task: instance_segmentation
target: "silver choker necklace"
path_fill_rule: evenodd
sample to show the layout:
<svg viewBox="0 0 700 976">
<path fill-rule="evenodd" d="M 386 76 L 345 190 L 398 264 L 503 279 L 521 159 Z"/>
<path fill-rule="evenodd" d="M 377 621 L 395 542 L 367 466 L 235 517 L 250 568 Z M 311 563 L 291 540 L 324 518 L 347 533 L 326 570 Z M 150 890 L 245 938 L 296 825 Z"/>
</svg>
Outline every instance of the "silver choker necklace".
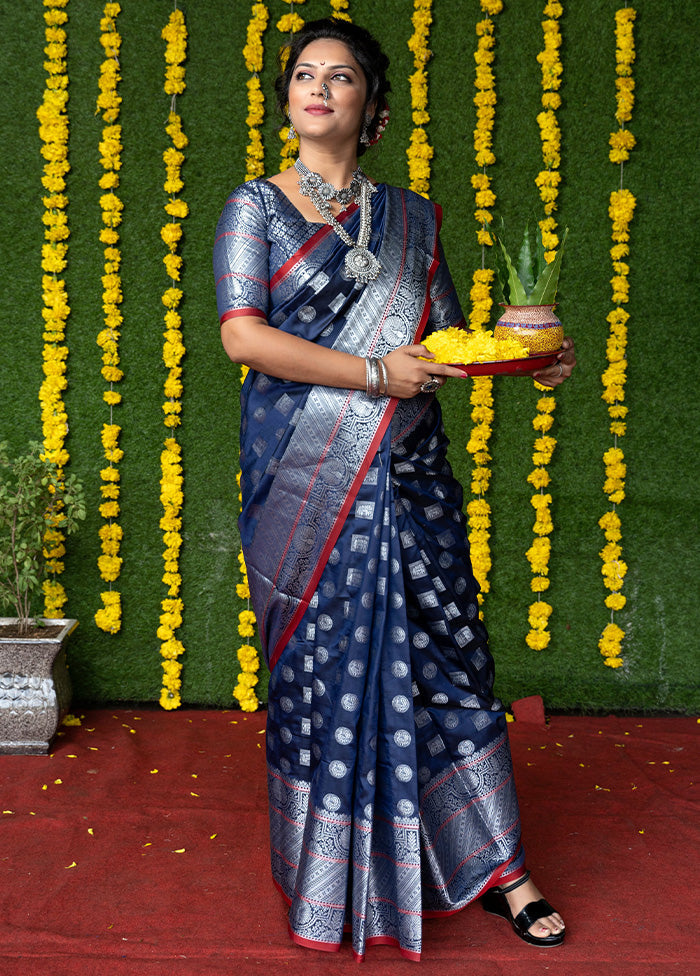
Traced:
<svg viewBox="0 0 700 976">
<path fill-rule="evenodd" d="M 376 279 L 381 269 L 380 263 L 368 248 L 371 231 L 371 196 L 377 189 L 359 168 L 354 172 L 350 187 L 338 189 L 324 180 L 320 175 L 309 170 L 298 158 L 295 167 L 300 176 L 298 183 L 300 194 L 309 197 L 321 217 L 328 224 L 350 249 L 345 259 L 345 270 L 348 275 L 363 284 Z M 360 228 L 357 240 L 355 242 L 332 212 L 329 200 L 336 199 L 344 208 L 352 200 L 360 206 Z"/>
</svg>

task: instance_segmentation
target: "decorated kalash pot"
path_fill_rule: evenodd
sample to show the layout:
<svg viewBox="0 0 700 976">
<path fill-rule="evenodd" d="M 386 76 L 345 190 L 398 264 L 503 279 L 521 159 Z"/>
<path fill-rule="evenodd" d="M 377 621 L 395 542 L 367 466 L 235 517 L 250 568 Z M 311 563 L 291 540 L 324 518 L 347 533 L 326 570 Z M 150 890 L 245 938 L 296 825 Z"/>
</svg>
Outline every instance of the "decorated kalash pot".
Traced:
<svg viewBox="0 0 700 976">
<path fill-rule="evenodd" d="M 563 339 L 563 326 L 553 311 L 554 306 L 550 304 L 542 305 L 505 305 L 504 311 L 494 327 L 494 337 L 499 340 L 510 338 L 517 338 L 522 345 L 527 347 L 530 355 L 557 351 L 561 348 Z"/>
<path fill-rule="evenodd" d="M 504 299 L 503 303 L 504 311 L 494 327 L 494 337 L 498 339 L 515 338 L 528 348 L 530 356 L 557 351 L 561 348 L 563 339 L 563 327 L 553 310 L 564 245 L 569 229 L 564 232 L 560 248 L 556 252 L 544 250 L 539 224 L 535 229 L 527 225 L 516 264 L 511 260 L 502 237 L 492 231 L 496 245 L 493 250 L 495 255 L 499 282 Z"/>
</svg>

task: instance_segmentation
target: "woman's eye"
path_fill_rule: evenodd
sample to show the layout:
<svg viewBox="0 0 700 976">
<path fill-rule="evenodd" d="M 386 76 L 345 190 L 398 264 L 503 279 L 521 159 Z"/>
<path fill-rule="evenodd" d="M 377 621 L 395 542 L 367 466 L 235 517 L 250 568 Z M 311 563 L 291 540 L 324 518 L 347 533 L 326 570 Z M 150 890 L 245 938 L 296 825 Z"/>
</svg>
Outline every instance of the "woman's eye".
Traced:
<svg viewBox="0 0 700 976">
<path fill-rule="evenodd" d="M 303 80 L 303 79 L 311 77 L 310 73 L 302 70 L 301 70 L 297 72 L 295 76 L 295 80 Z"/>
<path fill-rule="evenodd" d="M 348 76 L 347 75 L 342 73 L 340 73 L 332 75 L 332 80 L 337 81 L 348 81 L 350 80 Z"/>
</svg>

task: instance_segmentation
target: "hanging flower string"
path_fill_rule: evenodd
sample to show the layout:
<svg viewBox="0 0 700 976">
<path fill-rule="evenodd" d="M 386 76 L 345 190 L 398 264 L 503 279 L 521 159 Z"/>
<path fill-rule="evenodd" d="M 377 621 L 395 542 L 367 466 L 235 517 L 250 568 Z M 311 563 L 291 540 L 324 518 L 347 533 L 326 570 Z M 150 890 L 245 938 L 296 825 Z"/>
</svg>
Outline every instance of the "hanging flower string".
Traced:
<svg viewBox="0 0 700 976">
<path fill-rule="evenodd" d="M 70 457 L 64 443 L 69 429 L 63 393 L 67 386 L 66 371 L 69 347 L 65 344 L 67 319 L 70 313 L 65 281 L 61 276 L 67 265 L 69 228 L 67 212 L 66 177 L 70 169 L 68 158 L 69 125 L 67 112 L 68 90 L 66 29 L 68 0 L 44 0 L 46 79 L 42 102 L 37 111 L 42 156 L 45 161 L 42 174 L 44 240 L 42 255 L 43 380 L 39 392 L 43 437 L 43 455 L 57 464 L 60 478 Z M 43 539 L 43 553 L 49 575 L 43 584 L 44 617 L 61 618 L 67 599 L 65 588 L 56 578 L 64 571 L 65 536 L 58 526 L 61 511 L 58 507 L 48 516 Z"/>
<path fill-rule="evenodd" d="M 289 53 L 289 47 L 292 35 L 300 30 L 304 25 L 304 20 L 293 8 L 302 4 L 306 0 L 282 0 L 290 6 L 290 11 L 282 16 L 277 22 L 276 27 L 282 33 L 288 35 L 289 40 L 282 48 L 280 52 L 280 64 L 284 69 Z M 296 135 L 290 139 L 290 125 L 286 125 L 281 128 L 279 135 L 282 141 L 280 171 L 281 172 L 293 166 L 299 149 L 299 141 Z"/>
<path fill-rule="evenodd" d="M 470 178 L 475 194 L 475 218 L 478 224 L 477 241 L 481 248 L 481 268 L 475 270 L 470 293 L 471 309 L 469 317 L 470 328 L 478 330 L 488 326 L 492 306 L 491 287 L 495 273 L 485 267 L 486 247 L 493 245 L 488 229 L 492 219 L 491 209 L 496 200 L 486 168 L 496 163 L 492 147 L 496 102 L 495 79 L 492 68 L 495 44 L 495 25 L 491 17 L 503 10 L 502 0 L 481 0 L 481 12 L 487 15 L 476 24 L 477 48 L 474 57 L 476 64 L 474 87 L 478 90 L 473 100 L 476 107 L 476 125 L 473 136 L 476 165 L 482 170 Z M 472 428 L 466 450 L 472 455 L 471 488 L 472 499 L 467 503 L 470 549 L 474 573 L 480 588 L 479 603 L 483 605 L 484 595 L 490 590 L 489 574 L 491 567 L 490 540 L 491 508 L 486 499 L 491 477 L 489 446 L 494 416 L 493 403 L 493 379 L 489 376 L 473 377 L 470 397 Z"/>
<path fill-rule="evenodd" d="M 257 178 L 264 175 L 264 150 L 260 128 L 264 120 L 264 95 L 261 89 L 259 76 L 263 63 L 263 35 L 269 20 L 269 11 L 264 3 L 253 3 L 247 30 L 246 44 L 243 49 L 243 56 L 246 68 L 252 75 L 247 81 L 248 107 L 246 122 L 248 129 L 249 140 L 246 152 L 246 180 Z"/>
<path fill-rule="evenodd" d="M 414 12 L 412 16 L 413 33 L 408 42 L 409 49 L 413 54 L 414 72 L 409 79 L 410 84 L 413 130 L 408 150 L 409 188 L 427 198 L 430 185 L 430 162 L 434 154 L 434 148 L 430 145 L 424 126 L 429 123 L 427 65 L 432 53 L 428 48 L 429 32 L 432 21 L 432 0 L 414 0 Z"/>
<path fill-rule="evenodd" d="M 99 530 L 102 553 L 98 559 L 98 568 L 102 579 L 110 584 L 109 589 L 101 594 L 103 605 L 94 615 L 98 627 L 107 633 L 116 634 L 121 626 L 121 596 L 111 585 L 120 575 L 122 563 L 120 552 L 123 530 L 116 520 L 119 514 L 120 474 L 117 466 L 124 454 L 117 444 L 121 428 L 114 421 L 114 407 L 121 403 L 121 394 L 114 388 L 124 375 L 120 367 L 119 345 L 120 331 L 123 319 L 120 309 L 122 294 L 120 272 L 121 258 L 118 227 L 121 223 L 123 204 L 117 194 L 121 164 L 121 126 L 117 124 L 120 112 L 121 97 L 118 92 L 121 37 L 116 28 L 116 19 L 120 11 L 119 3 L 106 3 L 100 23 L 100 41 L 105 57 L 100 69 L 97 112 L 102 114 L 104 124 L 99 148 L 101 164 L 104 172 L 99 181 L 102 192 L 100 199 L 103 226 L 100 232 L 100 240 L 104 247 L 104 272 L 102 277 L 104 325 L 97 338 L 97 344 L 102 350 L 102 376 L 110 386 L 102 395 L 109 409 L 109 422 L 102 425 L 102 443 L 107 466 L 101 470 L 101 496 L 100 513 L 106 523 Z"/>
<path fill-rule="evenodd" d="M 349 0 L 330 0 L 331 12 L 331 16 L 337 19 L 352 22 L 352 18 L 347 12 L 349 5 Z"/>
<path fill-rule="evenodd" d="M 536 382 L 535 387 L 544 394 L 537 400 L 537 412 L 532 422 L 536 435 L 532 459 L 535 466 L 526 479 L 536 489 L 530 500 L 536 514 L 533 526 L 534 541 L 526 553 L 532 574 L 530 588 L 538 597 L 528 608 L 529 629 L 525 641 L 533 650 L 544 650 L 552 640 L 548 627 L 553 608 L 540 595 L 549 588 L 550 536 L 554 528 L 551 513 L 552 495 L 545 490 L 552 480 L 547 469 L 556 446 L 556 438 L 550 433 L 554 424 L 555 396 L 545 394 L 551 389 Z M 558 21 L 563 12 L 562 3 L 550 1 L 545 4 L 542 24 L 544 44 L 536 59 L 541 67 L 542 94 L 541 99 L 542 110 L 537 117 L 541 137 L 543 162 L 546 168 L 539 172 L 535 181 L 538 186 L 546 217 L 539 222 L 546 259 L 550 263 L 554 258 L 559 240 L 556 230 L 557 224 L 553 214 L 556 210 L 561 175 L 558 171 L 561 159 L 561 134 L 556 113 L 561 104 L 560 89 L 563 68 L 559 55 L 562 40 Z"/>
<path fill-rule="evenodd" d="M 606 317 L 610 327 L 606 353 L 608 364 L 602 378 L 604 390 L 602 397 L 607 404 L 613 445 L 604 452 L 605 475 L 604 490 L 611 508 L 598 520 L 606 541 L 601 553 L 604 586 L 610 591 L 605 601 L 610 613 L 610 621 L 603 630 L 598 646 L 606 665 L 613 668 L 623 666 L 622 641 L 626 633 L 615 621 L 615 612 L 623 609 L 627 598 L 621 593 L 627 568 L 622 558 L 621 521 L 616 507 L 625 497 L 626 464 L 618 439 L 625 435 L 627 408 L 625 404 L 627 325 L 629 314 L 623 307 L 629 300 L 628 263 L 630 232 L 636 201 L 632 193 L 623 187 L 624 165 L 636 141 L 624 124 L 631 120 L 634 101 L 634 82 L 632 71 L 635 54 L 633 28 L 636 12 L 631 6 L 616 11 L 616 119 L 619 129 L 611 134 L 609 155 L 610 161 L 620 166 L 620 189 L 611 192 L 608 211 L 611 220 L 613 246 L 610 251 L 613 273 L 611 280 L 613 309 Z"/>
<path fill-rule="evenodd" d="M 170 282 L 161 299 L 166 309 L 163 351 L 163 362 L 168 371 L 164 386 L 164 424 L 171 432 L 164 442 L 161 458 L 160 498 L 163 512 L 159 525 L 163 533 L 164 582 L 168 593 L 161 603 L 160 625 L 156 634 L 161 642 L 163 681 L 160 697 L 161 707 L 170 710 L 179 707 L 182 665 L 179 659 L 186 649 L 176 634 L 183 621 L 183 602 L 181 596 L 180 554 L 182 545 L 183 471 L 182 450 L 173 432 L 181 423 L 183 385 L 181 364 L 185 354 L 181 316 L 178 310 L 184 294 L 178 285 L 181 279 L 182 257 L 177 253 L 182 237 L 182 226 L 180 222 L 189 212 L 186 202 L 179 197 L 183 184 L 181 169 L 185 159 L 183 150 L 189 142 L 182 129 L 182 119 L 177 113 L 177 96 L 185 91 L 185 69 L 187 33 L 183 14 L 176 6 L 160 36 L 166 41 L 165 60 L 166 64 L 164 89 L 171 99 L 166 131 L 172 144 L 162 153 L 166 171 L 164 187 L 169 199 L 164 208 L 171 220 L 161 228 L 161 237 L 168 250 L 163 260 Z"/>
</svg>

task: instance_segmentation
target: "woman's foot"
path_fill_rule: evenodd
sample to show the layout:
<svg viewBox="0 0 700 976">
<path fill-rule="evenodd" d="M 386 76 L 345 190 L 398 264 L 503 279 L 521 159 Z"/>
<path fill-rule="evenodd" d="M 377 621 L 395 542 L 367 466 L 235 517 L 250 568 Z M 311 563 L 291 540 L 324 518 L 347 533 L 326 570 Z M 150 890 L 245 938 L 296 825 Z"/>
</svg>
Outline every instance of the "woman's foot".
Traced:
<svg viewBox="0 0 700 976">
<path fill-rule="evenodd" d="M 513 890 L 504 893 L 513 918 L 517 917 L 521 910 L 529 904 L 544 899 L 542 895 L 529 877 L 526 881 Z M 564 920 L 558 912 L 555 911 L 551 914 L 538 918 L 528 929 L 529 934 L 537 938 L 546 937 L 550 935 L 558 935 L 564 931 L 565 927 Z"/>
<path fill-rule="evenodd" d="M 565 934 L 565 926 L 562 918 L 543 897 L 530 878 L 530 873 L 526 872 L 522 877 L 511 883 L 489 889 L 482 897 L 482 905 L 486 911 L 504 918 L 510 922 L 517 935 L 529 944 L 544 947 L 550 947 L 562 944 Z"/>
</svg>

